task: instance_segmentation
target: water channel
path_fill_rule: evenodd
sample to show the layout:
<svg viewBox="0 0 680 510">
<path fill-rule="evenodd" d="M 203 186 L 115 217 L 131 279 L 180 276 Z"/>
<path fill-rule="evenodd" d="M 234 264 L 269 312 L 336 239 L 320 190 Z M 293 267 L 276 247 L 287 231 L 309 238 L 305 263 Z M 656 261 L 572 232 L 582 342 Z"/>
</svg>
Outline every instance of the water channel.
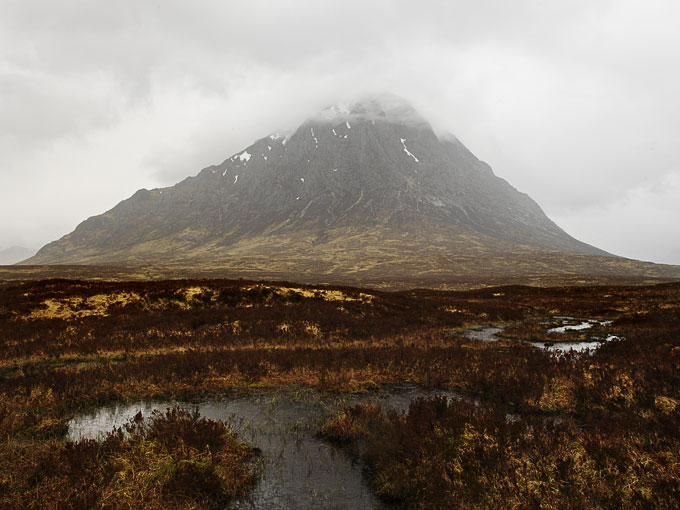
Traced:
<svg viewBox="0 0 680 510">
<path fill-rule="evenodd" d="M 385 409 L 406 410 L 413 399 L 444 394 L 450 398 L 460 398 L 456 393 L 439 390 L 425 390 L 413 385 L 384 387 L 377 391 L 362 395 L 341 395 L 324 393 L 314 389 L 252 390 L 234 392 L 221 398 L 197 403 L 166 401 L 139 402 L 128 405 L 105 407 L 93 413 L 76 417 L 70 422 L 69 439 L 100 438 L 115 427 L 123 424 L 140 411 L 147 417 L 155 410 L 164 410 L 177 404 L 189 410 L 197 407 L 203 416 L 228 422 L 242 439 L 261 450 L 264 465 L 260 479 L 248 499 L 234 502 L 229 508 L 238 509 L 380 509 L 395 508 L 385 504 L 370 491 L 363 477 L 361 462 L 351 458 L 316 436 L 323 423 L 347 407 L 358 403 L 377 402 Z"/>
</svg>

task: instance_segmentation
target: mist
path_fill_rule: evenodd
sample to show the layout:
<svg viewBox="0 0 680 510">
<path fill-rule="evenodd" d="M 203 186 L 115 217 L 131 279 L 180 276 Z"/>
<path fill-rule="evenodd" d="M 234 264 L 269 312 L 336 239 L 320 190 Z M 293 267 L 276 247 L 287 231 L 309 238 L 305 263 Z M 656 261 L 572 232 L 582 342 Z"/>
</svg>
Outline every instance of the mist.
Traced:
<svg viewBox="0 0 680 510">
<path fill-rule="evenodd" d="M 404 97 L 438 130 L 451 132 L 500 176 L 536 200 L 554 221 L 576 238 L 620 256 L 680 264 L 680 168 L 677 146 L 680 135 L 680 5 L 671 1 L 629 2 L 464 2 L 350 1 L 334 3 L 303 0 L 275 2 L 166 1 L 155 4 L 124 1 L 106 4 L 69 0 L 61 2 L 4 1 L 0 26 L 0 246 L 19 245 L 34 249 L 67 233 L 87 217 L 104 212 L 142 188 L 169 186 L 238 152 L 260 136 L 291 129 L 329 105 L 348 102 L 378 90 Z"/>
</svg>

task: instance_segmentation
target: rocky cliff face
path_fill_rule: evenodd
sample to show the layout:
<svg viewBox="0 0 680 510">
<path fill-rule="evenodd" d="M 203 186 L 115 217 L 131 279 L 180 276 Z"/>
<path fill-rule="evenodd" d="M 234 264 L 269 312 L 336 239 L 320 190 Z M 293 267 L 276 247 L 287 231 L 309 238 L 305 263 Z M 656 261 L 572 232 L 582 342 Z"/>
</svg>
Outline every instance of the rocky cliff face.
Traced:
<svg viewBox="0 0 680 510">
<path fill-rule="evenodd" d="M 28 263 L 43 264 L 94 264 L 123 263 L 253 261 L 275 265 L 283 260 L 305 272 L 314 264 L 314 271 L 350 272 L 378 265 L 389 271 L 390 264 L 409 263 L 436 268 L 457 257 L 498 256 L 539 252 L 602 255 L 607 254 L 568 235 L 546 216 L 528 195 L 520 193 L 467 150 L 453 135 L 436 135 L 429 123 L 404 101 L 391 97 L 374 97 L 351 105 L 330 107 L 304 122 L 293 133 L 268 135 L 220 164 L 210 167 L 170 188 L 139 191 L 109 211 L 84 221 L 71 233 L 41 249 Z"/>
</svg>

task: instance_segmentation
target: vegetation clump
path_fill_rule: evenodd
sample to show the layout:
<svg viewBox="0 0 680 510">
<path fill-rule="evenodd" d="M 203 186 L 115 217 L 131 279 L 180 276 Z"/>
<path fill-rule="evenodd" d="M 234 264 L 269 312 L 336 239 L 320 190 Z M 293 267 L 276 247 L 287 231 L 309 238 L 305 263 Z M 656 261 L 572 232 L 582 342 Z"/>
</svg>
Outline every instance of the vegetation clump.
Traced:
<svg viewBox="0 0 680 510">
<path fill-rule="evenodd" d="M 179 408 L 172 408 L 163 413 L 156 411 L 146 419 L 139 413 L 121 428 L 116 428 L 100 441 L 89 439 L 62 442 L 54 440 L 40 443 L 12 443 L 0 453 L 1 476 L 0 507 L 10 509 L 48 509 L 77 508 L 102 509 L 125 508 L 164 509 L 168 508 L 205 509 L 223 506 L 231 500 L 245 495 L 256 479 L 257 463 L 253 462 L 254 450 L 241 442 L 226 424 L 201 417 L 197 411 L 189 412 Z"/>
<path fill-rule="evenodd" d="M 621 416 L 613 421 L 592 423 L 586 428 L 571 418 L 555 419 L 542 417 L 510 415 L 502 406 L 479 406 L 471 402 L 435 397 L 413 401 L 407 413 L 384 412 L 376 406 L 358 405 L 322 426 L 321 435 L 360 456 L 367 465 L 371 486 L 384 499 L 404 504 L 409 508 L 434 510 L 455 508 L 468 510 L 519 508 L 561 509 L 566 508 L 673 508 L 677 503 L 680 489 L 678 460 L 680 451 L 680 436 L 668 428 L 680 418 L 676 411 L 674 416 L 626 419 Z M 663 441 L 658 434 L 662 429 L 665 433 Z"/>
</svg>

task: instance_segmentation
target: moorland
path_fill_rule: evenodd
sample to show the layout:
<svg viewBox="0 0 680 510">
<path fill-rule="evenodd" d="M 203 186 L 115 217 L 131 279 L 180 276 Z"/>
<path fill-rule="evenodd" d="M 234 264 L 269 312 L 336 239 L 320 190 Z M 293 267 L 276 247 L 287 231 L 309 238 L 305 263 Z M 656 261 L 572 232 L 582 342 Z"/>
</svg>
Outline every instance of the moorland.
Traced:
<svg viewBox="0 0 680 510">
<path fill-rule="evenodd" d="M 383 499 L 408 508 L 673 508 L 680 499 L 680 284 L 535 287 L 512 285 L 459 291 L 429 290 L 390 291 L 334 285 L 308 285 L 275 281 L 209 279 L 116 281 L 50 279 L 0 282 L 0 508 L 214 508 L 244 496 L 258 479 L 257 445 L 247 444 L 226 424 L 178 409 L 135 419 L 101 439 L 66 440 L 70 420 L 76 414 L 116 402 L 155 398 L 212 399 L 233 388 L 311 387 L 327 393 L 365 393 L 396 383 L 452 389 L 470 398 L 456 400 L 439 397 L 416 399 L 404 413 L 389 411 L 373 404 L 356 404 L 335 415 L 319 428 L 318 436 L 365 465 L 368 484 Z M 608 320 L 606 330 L 564 331 L 564 339 L 611 338 L 594 351 L 557 353 L 536 347 L 527 340 L 560 340 L 560 333 L 545 334 L 556 316 Z M 508 325 L 508 335 L 492 342 L 475 341 L 464 334 L 467 328 L 491 324 Z"/>
</svg>

